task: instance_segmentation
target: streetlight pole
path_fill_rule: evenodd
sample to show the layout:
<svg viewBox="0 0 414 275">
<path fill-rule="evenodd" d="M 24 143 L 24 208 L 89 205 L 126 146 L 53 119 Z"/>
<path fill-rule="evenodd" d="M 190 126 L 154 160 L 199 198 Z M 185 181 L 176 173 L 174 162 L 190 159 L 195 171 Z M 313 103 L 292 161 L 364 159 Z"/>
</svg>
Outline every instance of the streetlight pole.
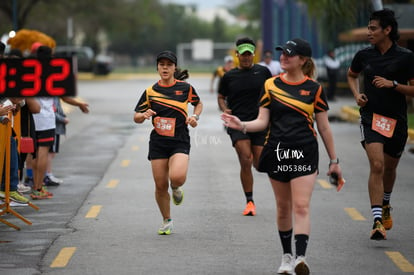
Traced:
<svg viewBox="0 0 414 275">
<path fill-rule="evenodd" d="M 382 0 L 371 0 L 373 7 L 374 11 L 380 10 L 384 9 L 383 8 Z"/>
<path fill-rule="evenodd" d="M 13 0 L 12 5 L 14 6 L 12 7 L 13 13 L 13 25 L 14 31 L 17 31 L 18 29 L 18 24 L 17 7 L 17 0 Z"/>
<path fill-rule="evenodd" d="M 261 3 L 262 3 L 261 8 L 262 6 L 262 14 L 261 18 L 262 18 L 261 22 L 262 26 L 262 30 L 263 50 L 274 48 L 273 47 L 273 38 L 272 40 L 273 32 L 273 27 L 272 29 L 273 23 L 272 17 L 273 5 L 273 1 L 271 0 L 262 0 Z"/>
</svg>

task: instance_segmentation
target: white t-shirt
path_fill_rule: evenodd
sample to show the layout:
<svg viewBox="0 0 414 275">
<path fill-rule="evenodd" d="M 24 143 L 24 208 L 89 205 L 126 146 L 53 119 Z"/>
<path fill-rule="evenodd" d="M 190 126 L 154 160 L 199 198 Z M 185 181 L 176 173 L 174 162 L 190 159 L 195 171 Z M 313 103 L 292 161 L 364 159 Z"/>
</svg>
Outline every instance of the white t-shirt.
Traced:
<svg viewBox="0 0 414 275">
<path fill-rule="evenodd" d="M 337 69 L 339 68 L 341 64 L 340 64 L 339 60 L 331 58 L 330 56 L 325 56 L 324 58 L 324 62 L 327 68 L 332 69 Z"/>
<path fill-rule="evenodd" d="M 272 75 L 273 76 L 280 74 L 282 71 L 280 66 L 280 62 L 279 62 L 275 60 L 271 60 L 269 64 L 267 64 L 263 61 L 258 64 L 264 66 L 268 68 Z"/>
<path fill-rule="evenodd" d="M 53 97 L 38 97 L 40 98 L 36 98 L 40 104 L 41 105 L 41 109 L 39 113 L 33 114 L 34 121 L 35 125 L 35 130 L 37 131 L 41 131 L 45 130 L 54 129 L 56 128 L 56 122 Z"/>
</svg>

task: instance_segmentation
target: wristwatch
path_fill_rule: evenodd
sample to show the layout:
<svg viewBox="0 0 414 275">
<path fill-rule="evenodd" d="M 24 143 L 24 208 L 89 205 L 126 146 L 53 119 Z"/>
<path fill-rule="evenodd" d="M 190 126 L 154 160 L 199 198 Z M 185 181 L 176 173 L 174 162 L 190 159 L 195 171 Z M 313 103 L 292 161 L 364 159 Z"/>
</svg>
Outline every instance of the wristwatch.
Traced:
<svg viewBox="0 0 414 275">
<path fill-rule="evenodd" d="M 339 158 L 333 160 L 331 159 L 329 162 L 329 166 L 333 164 L 339 164 Z"/>
<path fill-rule="evenodd" d="M 396 88 L 397 87 L 399 83 L 395 80 L 393 80 L 393 88 Z"/>
<path fill-rule="evenodd" d="M 199 115 L 195 114 L 193 114 L 192 117 L 194 117 L 198 122 L 199 118 Z"/>
</svg>

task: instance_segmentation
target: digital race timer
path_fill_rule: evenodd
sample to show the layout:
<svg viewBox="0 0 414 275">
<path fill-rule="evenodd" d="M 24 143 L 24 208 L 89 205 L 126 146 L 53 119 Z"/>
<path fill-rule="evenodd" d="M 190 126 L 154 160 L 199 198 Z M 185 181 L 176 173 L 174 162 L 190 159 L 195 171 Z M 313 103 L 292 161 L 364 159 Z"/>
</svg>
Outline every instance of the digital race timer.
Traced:
<svg viewBox="0 0 414 275">
<path fill-rule="evenodd" d="M 9 97 L 58 96 L 76 96 L 76 67 L 72 65 L 74 62 L 72 58 L 46 58 L 42 59 L 30 58 L 2 58 L 0 61 L 0 96 Z"/>
</svg>

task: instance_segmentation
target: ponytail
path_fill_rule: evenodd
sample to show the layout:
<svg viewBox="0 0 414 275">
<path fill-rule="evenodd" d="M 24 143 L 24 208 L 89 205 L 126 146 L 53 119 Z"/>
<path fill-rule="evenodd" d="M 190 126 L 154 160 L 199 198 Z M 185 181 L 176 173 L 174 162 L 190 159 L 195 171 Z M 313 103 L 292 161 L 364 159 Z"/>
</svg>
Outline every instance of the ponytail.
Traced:
<svg viewBox="0 0 414 275">
<path fill-rule="evenodd" d="M 300 57 L 302 58 L 306 58 L 306 61 L 302 67 L 302 70 L 304 74 L 310 78 L 314 79 L 316 75 L 316 67 L 314 62 L 312 58 L 306 57 Z"/>
<path fill-rule="evenodd" d="M 187 69 L 183 70 L 177 67 L 175 72 L 174 73 L 174 78 L 180 80 L 184 80 L 188 78 L 189 77 L 189 73 Z"/>
</svg>

